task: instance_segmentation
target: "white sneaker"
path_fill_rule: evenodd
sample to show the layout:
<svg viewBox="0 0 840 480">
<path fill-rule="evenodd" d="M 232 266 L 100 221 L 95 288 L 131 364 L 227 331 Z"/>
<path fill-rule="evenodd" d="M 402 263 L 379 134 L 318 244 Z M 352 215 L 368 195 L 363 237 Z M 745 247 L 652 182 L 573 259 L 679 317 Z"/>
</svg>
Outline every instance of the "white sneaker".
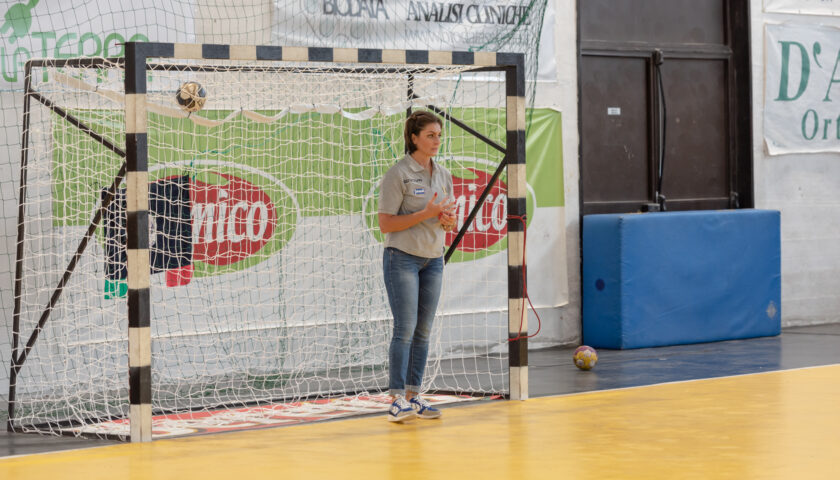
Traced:
<svg viewBox="0 0 840 480">
<path fill-rule="evenodd" d="M 426 400 L 419 396 L 415 396 L 410 400 L 410 404 L 418 417 L 426 419 L 433 419 L 440 418 L 442 415 L 441 411 L 429 404 Z"/>
<path fill-rule="evenodd" d="M 391 405 L 388 414 L 388 420 L 391 422 L 401 422 L 414 419 L 417 416 L 415 410 L 403 396 L 397 396 Z"/>
</svg>

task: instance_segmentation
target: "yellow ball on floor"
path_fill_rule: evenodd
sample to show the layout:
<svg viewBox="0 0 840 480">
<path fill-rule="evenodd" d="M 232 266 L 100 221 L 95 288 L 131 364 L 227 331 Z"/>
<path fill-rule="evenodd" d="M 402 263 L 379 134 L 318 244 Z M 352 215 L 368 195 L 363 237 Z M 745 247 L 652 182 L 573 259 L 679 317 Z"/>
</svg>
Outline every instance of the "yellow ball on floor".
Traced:
<svg viewBox="0 0 840 480">
<path fill-rule="evenodd" d="M 573 356 L 573 362 L 580 370 L 589 370 L 594 367 L 597 362 L 598 358 L 596 350 L 591 347 L 584 345 L 582 345 L 575 350 Z"/>
</svg>

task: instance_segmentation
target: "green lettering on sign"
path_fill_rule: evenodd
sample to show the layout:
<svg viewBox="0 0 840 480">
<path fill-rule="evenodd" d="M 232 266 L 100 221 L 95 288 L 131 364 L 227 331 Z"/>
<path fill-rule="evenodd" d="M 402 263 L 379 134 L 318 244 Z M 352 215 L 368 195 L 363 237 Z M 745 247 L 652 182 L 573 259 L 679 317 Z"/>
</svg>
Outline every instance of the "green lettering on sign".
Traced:
<svg viewBox="0 0 840 480">
<path fill-rule="evenodd" d="M 779 95 L 775 100 L 778 101 L 790 101 L 795 100 L 801 96 L 806 90 L 810 72 L 810 61 L 806 49 L 799 42 L 792 42 L 780 41 L 782 48 L 782 59 Z M 789 68 L 791 45 L 795 45 L 799 50 L 801 61 L 801 73 L 799 87 L 796 94 L 792 97 L 788 96 Z"/>
</svg>

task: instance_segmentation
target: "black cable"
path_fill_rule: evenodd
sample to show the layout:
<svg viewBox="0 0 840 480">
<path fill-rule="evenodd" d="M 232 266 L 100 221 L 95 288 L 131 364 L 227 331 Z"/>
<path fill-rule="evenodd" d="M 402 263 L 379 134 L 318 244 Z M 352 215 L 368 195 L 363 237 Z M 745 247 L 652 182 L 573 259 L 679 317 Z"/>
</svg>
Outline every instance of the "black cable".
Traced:
<svg viewBox="0 0 840 480">
<path fill-rule="evenodd" d="M 662 77 L 661 66 L 664 61 L 664 56 L 661 50 L 658 49 L 654 51 L 654 62 L 657 80 L 657 87 L 659 105 L 661 112 L 658 123 L 660 128 L 658 168 L 656 194 L 655 202 L 660 205 L 660 211 L 666 211 L 665 203 L 667 198 L 662 194 L 662 186 L 664 174 L 664 167 L 666 139 L 667 112 L 665 95 Z"/>
</svg>

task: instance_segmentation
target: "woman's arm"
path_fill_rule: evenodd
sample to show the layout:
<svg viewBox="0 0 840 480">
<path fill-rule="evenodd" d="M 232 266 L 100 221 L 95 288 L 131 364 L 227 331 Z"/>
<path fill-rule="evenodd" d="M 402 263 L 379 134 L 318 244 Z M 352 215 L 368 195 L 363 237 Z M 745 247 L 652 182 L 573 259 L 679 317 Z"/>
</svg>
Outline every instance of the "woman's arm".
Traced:
<svg viewBox="0 0 840 480">
<path fill-rule="evenodd" d="M 427 219 L 436 217 L 442 212 L 450 210 L 454 205 L 454 200 L 445 201 L 445 199 L 438 203 L 434 203 L 437 196 L 436 192 L 429 201 L 424 209 L 410 214 L 400 215 L 393 215 L 382 213 L 378 213 L 380 230 L 383 234 L 405 230 Z"/>
</svg>

